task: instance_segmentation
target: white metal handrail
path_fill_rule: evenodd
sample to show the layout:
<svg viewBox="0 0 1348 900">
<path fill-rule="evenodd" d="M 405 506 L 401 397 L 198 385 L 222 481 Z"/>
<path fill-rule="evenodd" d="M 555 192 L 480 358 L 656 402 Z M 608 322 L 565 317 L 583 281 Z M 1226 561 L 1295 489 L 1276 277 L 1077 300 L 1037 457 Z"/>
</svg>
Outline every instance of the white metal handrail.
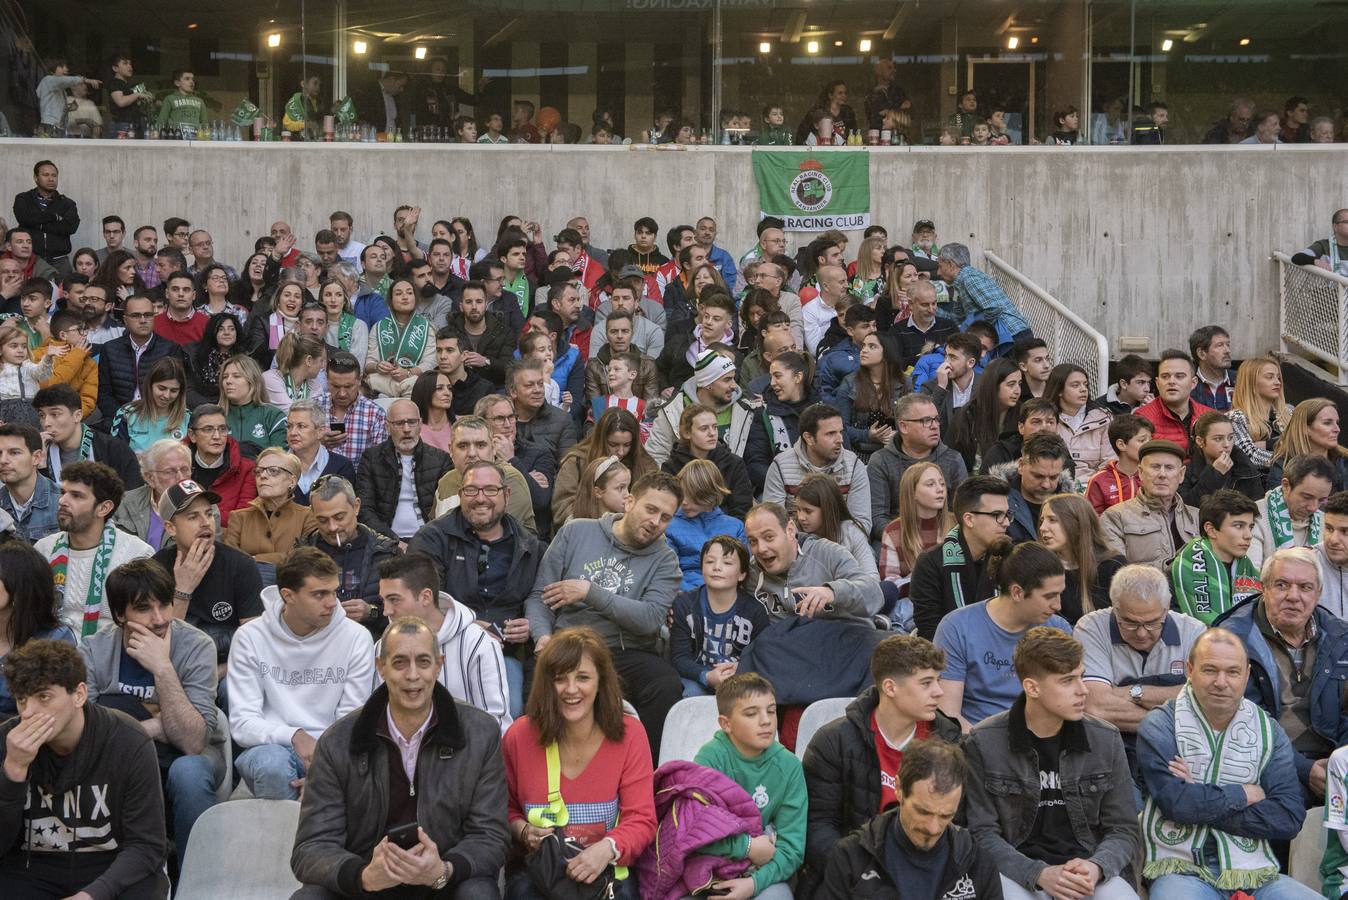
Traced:
<svg viewBox="0 0 1348 900">
<path fill-rule="evenodd" d="M 1109 345 L 1105 337 L 1033 281 L 991 251 L 984 251 L 984 257 L 991 270 L 990 274 L 1030 323 L 1035 335 L 1047 343 L 1051 359 L 1056 363 L 1075 363 L 1087 371 L 1092 391 L 1099 395 L 1108 387 Z"/>
<path fill-rule="evenodd" d="M 1311 357 L 1315 362 L 1309 364 L 1328 380 L 1341 385 L 1348 385 L 1348 278 L 1313 265 L 1296 265 L 1288 254 L 1275 250 L 1272 255 L 1279 268 L 1279 331 L 1282 348 L 1285 352 Z"/>
</svg>

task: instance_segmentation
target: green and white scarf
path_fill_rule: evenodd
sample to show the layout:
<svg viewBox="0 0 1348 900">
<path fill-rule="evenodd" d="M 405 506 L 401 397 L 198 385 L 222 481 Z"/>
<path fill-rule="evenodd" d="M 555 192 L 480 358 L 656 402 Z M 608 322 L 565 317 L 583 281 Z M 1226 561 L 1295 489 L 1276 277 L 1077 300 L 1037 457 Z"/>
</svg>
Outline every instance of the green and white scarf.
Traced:
<svg viewBox="0 0 1348 900">
<path fill-rule="evenodd" d="M 956 608 L 963 608 L 966 604 L 963 594 L 960 569 L 966 564 L 966 559 L 963 546 L 960 541 L 959 525 L 951 528 L 943 540 L 941 557 L 943 570 L 949 581 Z"/>
<path fill-rule="evenodd" d="M 1266 496 L 1267 519 L 1276 549 L 1295 545 L 1295 534 L 1281 486 L 1268 492 Z M 1311 516 L 1306 546 L 1313 547 L 1319 544 L 1321 537 L 1321 530 L 1323 522 L 1323 512 L 1317 509 Z"/>
<path fill-rule="evenodd" d="M 81 631 L 83 638 L 95 633 L 98 629 L 105 582 L 115 547 L 117 531 L 110 520 L 105 525 L 94 557 L 85 599 Z M 69 559 L 68 532 L 61 531 L 58 536 L 53 548 L 50 564 L 58 596 L 63 597 L 67 576 Z"/>
<path fill-rule="evenodd" d="M 430 322 L 423 316 L 414 313 L 406 327 L 400 327 L 392 315 L 380 320 L 375 327 L 375 334 L 381 360 L 392 362 L 403 368 L 411 368 L 417 365 L 426 347 L 431 330 Z"/>
<path fill-rule="evenodd" d="M 1268 841 L 1229 834 L 1209 825 L 1178 823 L 1166 819 L 1153 800 L 1147 799 L 1142 816 L 1145 859 L 1143 874 L 1148 881 L 1169 874 L 1194 875 L 1223 893 L 1255 889 L 1278 877 L 1278 862 Z M 1185 686 L 1174 701 L 1174 727 L 1177 751 L 1196 782 L 1217 785 L 1257 784 L 1274 753 L 1274 724 L 1263 710 L 1249 700 L 1242 700 L 1233 718 L 1222 732 L 1214 732 L 1195 699 L 1190 685 Z M 1204 862 L 1204 851 L 1210 840 L 1216 843 L 1218 871 L 1213 873 Z"/>
<path fill-rule="evenodd" d="M 349 350 L 356 316 L 351 313 L 345 312 L 340 315 L 338 326 L 338 348 L 344 350 Z"/>
<path fill-rule="evenodd" d="M 1214 551 L 1208 538 L 1196 537 L 1185 544 L 1171 564 L 1171 579 L 1177 602 L 1181 611 L 1209 625 L 1219 616 L 1248 596 L 1261 590 L 1258 571 L 1248 557 L 1238 558 L 1230 567 L 1223 563 Z"/>
</svg>

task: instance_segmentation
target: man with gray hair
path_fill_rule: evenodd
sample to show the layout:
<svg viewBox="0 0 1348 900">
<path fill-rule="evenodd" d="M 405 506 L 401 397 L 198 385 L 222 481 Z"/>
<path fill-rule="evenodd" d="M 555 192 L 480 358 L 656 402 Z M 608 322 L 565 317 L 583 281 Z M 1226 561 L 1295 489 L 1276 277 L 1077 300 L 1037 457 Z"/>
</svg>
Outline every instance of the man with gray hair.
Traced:
<svg viewBox="0 0 1348 900">
<path fill-rule="evenodd" d="M 399 554 L 398 543 L 359 522 L 360 501 L 350 480 L 342 476 L 324 475 L 315 480 L 308 496 L 318 528 L 304 540 L 308 545 L 316 547 L 334 560 L 340 571 L 337 597 L 347 616 L 364 625 L 377 640 L 387 625 L 379 589 L 378 567 L 383 561 Z"/>
<path fill-rule="evenodd" d="M 950 315 L 964 327 L 974 320 L 985 320 L 997 327 L 999 348 L 1034 336 L 1027 320 L 997 283 L 986 273 L 972 266 L 968 246 L 958 243 L 950 243 L 942 246 L 937 258 L 937 276 L 952 287 Z"/>
<path fill-rule="evenodd" d="M 141 468 L 146 484 L 126 492 L 113 517 L 115 527 L 139 537 L 157 551 L 173 544 L 173 538 L 166 530 L 158 512 L 159 504 L 164 491 L 181 481 L 192 479 L 192 462 L 191 449 L 181 441 L 167 438 L 152 443 L 141 455 Z M 220 530 L 218 507 L 212 506 L 216 531 Z"/>
<path fill-rule="evenodd" d="M 1146 713 L 1177 696 L 1185 680 L 1185 662 L 1196 638 L 1207 628 L 1201 621 L 1170 609 L 1170 584 L 1165 575 L 1151 566 L 1136 564 L 1120 568 L 1110 585 L 1110 607 L 1089 612 L 1078 620 L 1073 633 L 1084 648 L 1084 679 L 1087 690 L 1087 713 L 1112 723 L 1124 733 L 1128 747 Z"/>
<path fill-rule="evenodd" d="M 1303 546 L 1279 549 L 1265 560 L 1260 575 L 1264 591 L 1235 606 L 1213 623 L 1239 636 L 1250 659 L 1251 675 L 1245 695 L 1281 724 L 1292 744 L 1297 774 L 1306 793 L 1307 806 L 1318 805 L 1324 795 L 1329 754 L 1348 741 L 1348 713 L 1342 660 L 1348 659 L 1348 624 L 1318 605 L 1321 587 L 1319 569 L 1314 551 Z"/>
<path fill-rule="evenodd" d="M 309 506 L 309 493 L 314 482 L 323 475 L 336 475 L 354 483 L 357 474 L 351 459 L 324 446 L 321 438 L 328 430 L 328 417 L 323 405 L 315 399 L 294 400 L 287 412 L 286 436 L 289 449 L 300 461 L 301 471 L 293 496 L 296 503 Z"/>
<path fill-rule="evenodd" d="M 1138 732 L 1138 759 L 1148 797 L 1142 813 L 1143 877 L 1150 882 L 1150 900 L 1189 900 L 1249 895 L 1259 900 L 1312 900 L 1320 895 L 1280 873 L 1272 842 L 1289 841 L 1299 833 L 1305 816 L 1300 789 L 1292 770 L 1295 753 L 1284 730 L 1262 708 L 1242 695 L 1252 671 L 1239 637 L 1216 626 L 1196 639 L 1187 664 L 1188 683 L 1175 698 L 1147 714 Z"/>
</svg>

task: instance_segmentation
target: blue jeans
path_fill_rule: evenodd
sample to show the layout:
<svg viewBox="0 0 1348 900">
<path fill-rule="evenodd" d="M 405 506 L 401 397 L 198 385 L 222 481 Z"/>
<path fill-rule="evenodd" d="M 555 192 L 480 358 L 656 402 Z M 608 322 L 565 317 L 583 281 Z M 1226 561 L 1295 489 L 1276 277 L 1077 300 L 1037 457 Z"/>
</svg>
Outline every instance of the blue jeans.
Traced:
<svg viewBox="0 0 1348 900">
<path fill-rule="evenodd" d="M 524 688 L 524 667 L 522 662 L 514 657 L 507 655 L 504 660 L 508 692 L 509 712 L 513 720 L 523 716 L 526 699 Z"/>
<path fill-rule="evenodd" d="M 298 800 L 299 790 L 291 785 L 291 781 L 305 777 L 305 767 L 291 746 L 269 744 L 247 748 L 235 761 L 236 768 L 254 796 L 259 799 Z"/>
<path fill-rule="evenodd" d="M 1149 893 L 1150 900 L 1227 900 L 1231 892 L 1220 891 L 1204 882 L 1195 875 L 1164 875 L 1152 883 Z M 1258 900 L 1317 900 L 1321 895 L 1286 875 L 1279 875 L 1277 879 L 1253 891 L 1246 891 Z"/>
<path fill-rule="evenodd" d="M 191 831 L 196 820 L 208 809 L 216 803 L 216 791 L 217 781 L 213 763 L 204 755 L 185 755 L 175 760 L 169 765 L 165 786 L 165 793 L 173 812 L 173 836 L 180 862 L 184 859 Z"/>
<path fill-rule="evenodd" d="M 681 678 L 684 698 L 712 695 L 716 692 L 694 680 L 685 678 Z"/>
</svg>

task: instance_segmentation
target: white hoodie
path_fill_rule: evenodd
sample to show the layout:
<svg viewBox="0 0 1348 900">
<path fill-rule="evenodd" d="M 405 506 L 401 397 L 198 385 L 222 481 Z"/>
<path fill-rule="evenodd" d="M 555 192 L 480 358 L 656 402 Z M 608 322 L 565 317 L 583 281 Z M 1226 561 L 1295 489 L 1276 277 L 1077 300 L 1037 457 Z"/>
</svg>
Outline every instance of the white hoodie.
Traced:
<svg viewBox="0 0 1348 900">
<path fill-rule="evenodd" d="M 297 637 L 280 617 L 283 605 L 275 586 L 263 589 L 264 615 L 239 627 L 233 639 L 229 656 L 227 680 L 230 730 L 233 739 L 244 748 L 269 744 L 289 745 L 296 730 L 302 729 L 315 739 L 342 716 L 362 706 L 372 692 L 374 667 L 373 642 L 367 630 L 347 617 L 339 605 L 326 626 L 304 637 Z"/>
<path fill-rule="evenodd" d="M 487 712 L 497 720 L 503 734 L 510 724 L 508 688 L 501 645 L 476 623 L 475 615 L 470 608 L 454 600 L 449 593 L 442 591 L 439 595 L 439 607 L 446 614 L 437 635 L 440 652 L 444 658 L 439 680 L 455 699 Z M 375 672 L 376 685 L 383 680 Z"/>
</svg>

